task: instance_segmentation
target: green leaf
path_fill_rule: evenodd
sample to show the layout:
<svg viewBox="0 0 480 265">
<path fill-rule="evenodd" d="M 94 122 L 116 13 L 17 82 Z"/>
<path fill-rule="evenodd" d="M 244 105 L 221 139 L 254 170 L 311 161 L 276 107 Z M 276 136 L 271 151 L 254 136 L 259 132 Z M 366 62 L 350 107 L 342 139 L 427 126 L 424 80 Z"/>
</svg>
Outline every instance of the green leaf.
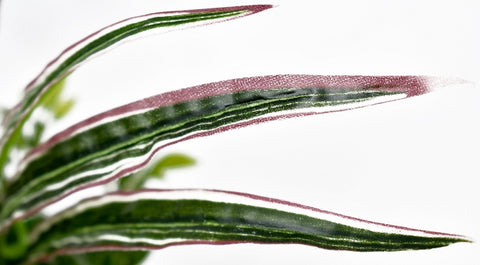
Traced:
<svg viewBox="0 0 480 265">
<path fill-rule="evenodd" d="M 56 119 L 59 119 L 63 117 L 70 111 L 73 106 L 75 102 L 73 99 L 63 100 L 62 97 L 62 93 L 64 90 L 66 82 L 66 76 L 60 80 L 50 87 L 50 88 L 43 96 L 40 101 L 39 105 L 44 106 L 47 110 L 51 111 Z"/>
<path fill-rule="evenodd" d="M 25 221 L 22 220 L 15 222 L 11 228 L 5 233 L 0 235 L 0 265 L 7 264 L 19 264 L 20 260 L 25 257 L 25 255 L 29 247 L 30 241 L 30 232 L 34 226 L 45 220 L 43 216 L 37 215 Z"/>
<path fill-rule="evenodd" d="M 51 86 L 49 90 L 45 93 L 40 101 L 39 105 L 43 105 L 46 109 L 53 110 L 57 107 L 59 101 L 61 101 L 61 95 L 65 87 L 66 81 L 66 77 L 64 77 Z"/>
<path fill-rule="evenodd" d="M 17 140 L 23 126 L 34 110 L 43 99 L 42 99 L 52 88 L 60 80 L 73 71 L 90 57 L 132 36 L 157 28 L 164 28 L 192 24 L 197 26 L 201 23 L 208 24 L 241 17 L 259 12 L 272 7 L 269 5 L 253 5 L 247 6 L 218 8 L 197 10 L 170 12 L 161 12 L 148 14 L 134 17 L 120 21 L 104 28 L 90 35 L 86 38 L 69 47 L 65 50 L 56 58 L 29 84 L 25 90 L 25 95 L 21 102 L 8 113 L 3 122 L 4 130 L 5 130 L 0 139 L 0 170 L 3 178 L 3 169 L 8 160 L 9 152 Z M 68 103 L 61 106 L 55 110 L 56 116 L 62 116 L 72 103 Z"/>
<path fill-rule="evenodd" d="M 191 166 L 195 164 L 195 160 L 187 155 L 181 154 L 169 154 L 158 161 L 154 163 L 150 166 L 135 173 L 123 178 L 119 180 L 119 189 L 124 190 L 136 190 L 144 187 L 145 182 L 150 178 L 163 178 L 166 170 Z"/>
<path fill-rule="evenodd" d="M 9 111 L 8 108 L 7 108 L 0 106 L 0 120 L 3 120 L 5 116 L 8 112 Z"/>
<path fill-rule="evenodd" d="M 59 119 L 63 117 L 71 110 L 75 103 L 76 102 L 72 99 L 70 99 L 68 100 L 59 102 L 56 106 L 54 110 L 53 109 L 54 117 L 57 119 Z"/>
<path fill-rule="evenodd" d="M 428 249 L 446 246 L 458 242 L 469 242 L 465 238 L 455 235 L 424 231 L 366 221 L 284 201 L 247 194 L 212 190 L 145 190 L 134 192 L 119 192 L 85 201 L 39 225 L 32 234 L 36 242 L 30 249 L 30 262 L 41 260 L 48 260 L 60 254 L 112 250 L 142 250 L 163 248 L 169 246 L 189 244 L 277 243 L 292 243 L 309 245 L 328 249 L 358 251 L 395 251 Z"/>
<path fill-rule="evenodd" d="M 73 254 L 58 256 L 52 260 L 47 263 L 42 263 L 45 265 L 111 265 L 133 265 L 140 264 L 145 258 L 148 254 L 148 252 L 142 251 L 105 251 L 101 252 L 95 252 L 89 253 Z"/>
<path fill-rule="evenodd" d="M 164 147 L 181 141 L 239 127 L 282 118 L 296 117 L 349 109 L 401 99 L 416 94 L 423 84 L 419 77 L 335 77 L 340 80 L 356 80 L 364 86 L 350 83 L 351 87 L 332 86 L 326 82 L 336 79 L 322 76 L 285 75 L 287 76 L 271 76 L 225 81 L 163 94 L 118 108 L 87 120 L 72 127 L 75 131 L 68 129 L 33 151 L 24 169 L 10 185 L 7 193 L 8 197 L 2 210 L 0 217 L 7 219 L 0 227 L 5 227 L 13 220 L 12 215 L 24 217 L 37 211 L 49 204 L 81 189 L 106 183 L 134 172 L 145 166 L 154 154 Z M 105 117 L 108 113 L 109 122 L 96 121 L 97 117 Z M 137 105 L 148 109 L 132 111 Z M 276 116 L 269 115 L 276 112 L 284 113 Z M 228 88 L 228 83 L 236 86 Z M 240 83 L 245 87 L 235 87 Z M 174 102 L 164 100 L 174 98 Z M 154 102 L 149 106 L 148 101 Z"/>
<path fill-rule="evenodd" d="M 150 174 L 157 177 L 163 177 L 166 170 L 170 169 L 181 168 L 191 166 L 195 164 L 195 160 L 192 158 L 186 155 L 182 154 L 169 154 L 161 159 L 158 163 L 151 168 Z"/>
<path fill-rule="evenodd" d="M 34 133 L 32 136 L 28 136 L 22 135 L 21 136 L 15 144 L 15 146 L 21 149 L 30 149 L 38 145 L 39 144 L 44 131 L 46 126 L 44 123 L 40 122 L 35 122 L 34 127 Z"/>
<path fill-rule="evenodd" d="M 8 230 L 8 232 L 0 236 L 0 257 L 10 260 L 18 259 L 24 255 L 28 247 L 29 241 L 29 237 L 27 229 L 25 223 L 22 221 L 18 221 L 13 224 L 12 229 Z"/>
</svg>

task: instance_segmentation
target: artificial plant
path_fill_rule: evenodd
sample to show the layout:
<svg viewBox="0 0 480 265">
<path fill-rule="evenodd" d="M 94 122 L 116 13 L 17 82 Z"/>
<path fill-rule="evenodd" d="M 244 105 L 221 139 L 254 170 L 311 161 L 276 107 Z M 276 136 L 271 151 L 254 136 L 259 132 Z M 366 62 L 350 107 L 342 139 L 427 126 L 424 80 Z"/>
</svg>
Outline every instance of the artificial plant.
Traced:
<svg viewBox="0 0 480 265">
<path fill-rule="evenodd" d="M 89 58 L 126 39 L 157 28 L 195 26 L 239 18 L 269 9 L 269 4 L 196 10 L 152 13 L 123 20 L 101 29 L 69 47 L 47 65 L 45 69 L 25 88 L 23 100 L 5 114 L 2 125 L 0 164 L 1 172 L 0 203 L 0 264 L 106 264 L 135 264 L 141 262 L 148 250 L 187 244 L 292 243 L 314 246 L 327 249 L 358 251 L 395 251 L 429 249 L 470 240 L 459 235 L 414 229 L 368 221 L 281 200 L 233 191 L 194 189 L 145 189 L 141 187 L 150 175 L 160 176 L 168 165 L 188 165 L 193 162 L 189 157 L 179 155 L 151 164 L 156 152 L 175 143 L 269 121 L 348 110 L 420 95 L 429 92 L 428 78 L 417 76 L 340 76 L 278 75 L 242 78 L 206 84 L 161 94 L 109 110 L 82 121 L 58 133 L 46 141 L 40 141 L 45 125 L 34 120 L 32 114 L 37 108 L 44 108 L 60 119 L 72 106 L 74 101 L 62 99 L 59 95 L 66 77 Z M 42 211 L 46 207 L 93 186 L 105 185 L 119 180 L 117 190 L 82 201 L 52 216 L 43 216 Z M 27 138 L 21 129 L 29 122 L 35 124 L 35 134 Z M 18 162 L 10 155 L 16 150 L 22 150 L 26 153 Z M 9 176 L 5 169 L 13 163 L 17 170 Z"/>
</svg>

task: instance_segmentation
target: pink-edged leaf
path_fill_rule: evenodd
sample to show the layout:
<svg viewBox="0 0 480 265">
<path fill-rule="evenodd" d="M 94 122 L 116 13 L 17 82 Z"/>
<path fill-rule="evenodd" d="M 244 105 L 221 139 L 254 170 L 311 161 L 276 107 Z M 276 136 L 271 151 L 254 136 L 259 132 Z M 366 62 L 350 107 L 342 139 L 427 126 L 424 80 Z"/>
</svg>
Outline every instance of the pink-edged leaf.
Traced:
<svg viewBox="0 0 480 265">
<path fill-rule="evenodd" d="M 0 143 L 0 176 L 3 177 L 4 167 L 8 160 L 10 151 L 18 139 L 22 127 L 42 98 L 54 84 L 73 71 L 88 59 L 120 42 L 151 30 L 161 28 L 172 29 L 172 27 L 197 26 L 234 19 L 257 13 L 272 7 L 271 5 L 252 5 L 243 6 L 177 11 L 151 13 L 126 19 L 105 27 L 93 33 L 67 48 L 57 57 L 49 63 L 38 76 L 29 83 L 25 89 L 23 99 L 7 113 L 2 123 Z"/>
<path fill-rule="evenodd" d="M 155 153 L 167 146 L 183 141 L 273 120 L 348 110 L 410 97 L 428 92 L 427 78 L 412 76 L 323 76 L 301 75 L 278 75 L 237 79 L 207 84 L 166 93 L 129 104 L 95 116 L 79 123 L 65 130 L 31 152 L 18 176 L 9 186 L 8 198 L 0 216 L 6 219 L 1 225 L 5 228 L 14 220 L 32 215 L 46 206 L 75 192 L 92 186 L 104 184 L 136 171 L 145 166 L 152 158 Z"/>
<path fill-rule="evenodd" d="M 170 246 L 190 244 L 223 244 L 254 243 L 271 244 L 275 243 L 302 244 L 333 250 L 368 251 L 394 251 L 428 249 L 445 246 L 458 242 L 470 242 L 464 236 L 414 229 L 364 220 L 281 200 L 243 193 L 216 190 L 184 189 L 182 190 L 143 190 L 131 192 L 118 192 L 86 200 L 38 225 L 33 234 L 35 242 L 30 252 L 32 257 L 28 262 L 47 261 L 59 255 L 97 251 L 116 250 L 147 250 L 158 249 Z"/>
</svg>

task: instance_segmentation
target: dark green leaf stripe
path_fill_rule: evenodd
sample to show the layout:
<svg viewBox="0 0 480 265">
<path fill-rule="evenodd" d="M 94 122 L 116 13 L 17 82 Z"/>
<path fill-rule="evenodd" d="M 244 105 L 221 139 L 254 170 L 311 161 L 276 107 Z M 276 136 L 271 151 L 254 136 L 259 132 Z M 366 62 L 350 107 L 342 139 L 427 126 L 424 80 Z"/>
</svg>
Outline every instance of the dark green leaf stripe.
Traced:
<svg viewBox="0 0 480 265">
<path fill-rule="evenodd" d="M 91 35 L 83 40 L 68 48 L 58 57 L 50 63 L 38 77 L 30 83 L 26 90 L 23 100 L 14 108 L 9 112 L 3 123 L 5 130 L 0 141 L 0 169 L 2 169 L 8 159 L 8 154 L 14 143 L 15 137 L 36 106 L 40 99 L 52 85 L 74 69 L 88 58 L 120 41 L 137 34 L 156 28 L 177 26 L 201 22 L 212 22 L 239 17 L 258 12 L 271 7 L 258 5 L 256 6 L 248 6 L 185 11 L 155 13 L 136 17 L 119 22 L 105 28 Z"/>
<path fill-rule="evenodd" d="M 332 89 L 311 87 L 313 88 L 291 88 L 264 90 L 242 91 L 201 98 L 162 107 L 109 122 L 79 133 L 57 144 L 29 163 L 17 180 L 9 185 L 8 198 L 1 216 L 6 217 L 14 211 L 25 211 L 33 207 L 46 203 L 79 186 L 106 179 L 113 176 L 130 165 L 143 162 L 160 142 L 185 136 L 195 132 L 209 130 L 233 123 L 250 119 L 275 112 L 314 107 L 322 107 L 362 102 L 371 99 L 399 94 L 398 92 L 364 89 Z"/>
<path fill-rule="evenodd" d="M 308 207 L 247 194 L 243 194 L 209 190 L 146 190 L 134 192 L 113 194 L 87 201 L 54 217 L 49 221 L 39 226 L 35 232 L 36 242 L 31 248 L 34 257 L 50 256 L 47 253 L 60 253 L 80 247 L 87 251 L 95 251 L 99 249 L 154 249 L 172 245 L 192 243 L 243 243 L 247 242 L 266 243 L 299 243 L 329 249 L 359 251 L 393 251 L 427 249 L 445 246 L 457 242 L 469 242 L 460 236 L 403 228 L 364 221 Z"/>
<path fill-rule="evenodd" d="M 48 263 L 42 263 L 45 265 L 111 265 L 132 265 L 141 264 L 144 259 L 147 256 L 148 252 L 142 251 L 103 251 L 101 252 L 92 252 L 88 253 L 74 254 L 59 256 L 52 260 L 49 260 Z"/>
</svg>

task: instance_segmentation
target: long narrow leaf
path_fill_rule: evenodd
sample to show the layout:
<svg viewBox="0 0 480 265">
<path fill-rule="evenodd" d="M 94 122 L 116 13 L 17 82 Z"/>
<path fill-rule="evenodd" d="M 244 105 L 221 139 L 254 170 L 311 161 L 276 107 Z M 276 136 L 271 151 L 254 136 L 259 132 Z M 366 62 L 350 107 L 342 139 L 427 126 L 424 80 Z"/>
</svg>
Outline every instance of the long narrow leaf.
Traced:
<svg viewBox="0 0 480 265">
<path fill-rule="evenodd" d="M 103 251 L 99 252 L 92 252 L 73 254 L 54 257 L 56 258 L 41 265 L 106 265 L 134 265 L 141 264 L 148 254 L 148 252 L 144 251 Z"/>
<path fill-rule="evenodd" d="M 3 134 L 0 140 L 0 171 L 8 159 L 8 153 L 14 143 L 15 135 L 19 133 L 21 128 L 32 112 L 41 98 L 53 84 L 72 71 L 89 58 L 129 37 L 157 28 L 187 25 L 187 24 L 196 25 L 218 22 L 241 17 L 262 11 L 272 7 L 269 5 L 253 5 L 251 6 L 244 6 L 196 10 L 152 13 L 123 20 L 106 27 L 90 35 L 78 42 L 72 45 L 65 50 L 56 58 L 48 64 L 45 68 L 26 88 L 23 100 L 10 111 L 6 116 L 3 122 Z"/>
<path fill-rule="evenodd" d="M 428 91 L 424 78 L 418 77 L 313 76 L 297 75 L 284 75 L 239 79 L 214 83 L 163 94 L 127 105 L 93 117 L 60 133 L 43 145 L 34 150 L 25 163 L 25 167 L 8 189 L 8 197 L 0 216 L 7 219 L 2 225 L 6 228 L 13 220 L 31 215 L 47 205 L 81 189 L 106 183 L 135 171 L 146 165 L 155 153 L 166 146 L 182 141 L 270 120 L 318 114 L 334 111 L 346 110 L 400 99 L 421 94 Z"/>
<path fill-rule="evenodd" d="M 48 260 L 58 255 L 96 251 L 115 250 L 146 250 L 162 248 L 175 245 L 192 244 L 274 243 L 295 243 L 309 245 L 327 249 L 359 251 L 394 251 L 428 249 L 445 246 L 458 242 L 469 242 L 466 238 L 457 235 L 426 231 L 372 222 L 363 220 L 284 201 L 242 193 L 213 190 L 143 190 L 134 192 L 119 192 L 87 200 L 59 214 L 39 225 L 33 233 L 35 243 L 31 249 L 31 262 Z"/>
</svg>

